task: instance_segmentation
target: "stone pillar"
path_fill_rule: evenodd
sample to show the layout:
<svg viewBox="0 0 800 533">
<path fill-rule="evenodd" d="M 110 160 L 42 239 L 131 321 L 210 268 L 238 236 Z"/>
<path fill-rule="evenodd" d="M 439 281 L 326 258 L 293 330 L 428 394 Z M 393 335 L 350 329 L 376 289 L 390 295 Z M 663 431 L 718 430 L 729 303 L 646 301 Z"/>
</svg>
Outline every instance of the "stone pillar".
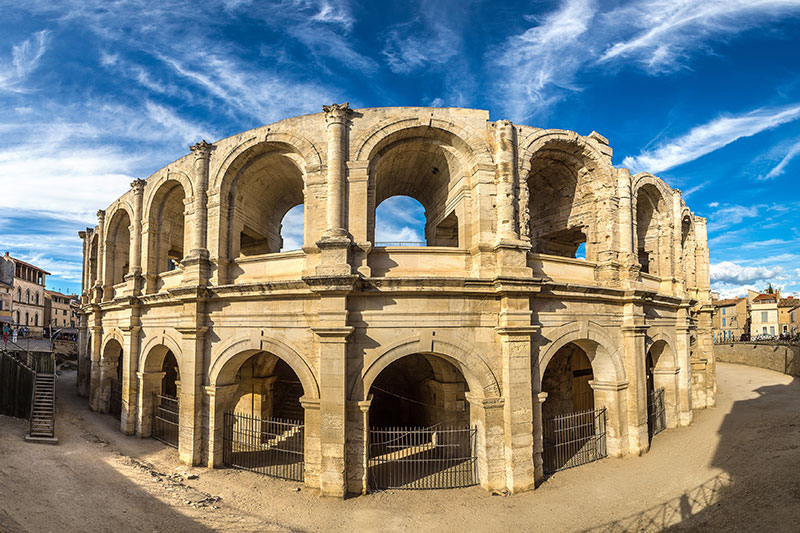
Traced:
<svg viewBox="0 0 800 533">
<path fill-rule="evenodd" d="M 155 412 L 155 394 L 160 394 L 163 380 L 166 372 L 136 372 L 136 376 L 138 380 L 138 389 L 139 393 L 137 399 L 136 426 L 141 437 L 147 438 L 152 436 L 153 425 Z"/>
<path fill-rule="evenodd" d="M 106 257 L 105 242 L 106 238 L 105 231 L 105 210 L 98 210 L 97 214 L 98 220 L 98 231 L 97 235 L 98 239 L 97 270 L 96 274 L 95 293 L 94 302 L 99 303 L 105 299 L 107 293 L 110 297 L 110 287 L 106 287 L 105 267 L 106 263 Z"/>
<path fill-rule="evenodd" d="M 343 498 L 347 493 L 346 468 L 347 413 L 346 408 L 346 363 L 347 339 L 353 328 L 349 326 L 312 328 L 318 337 L 319 355 L 320 394 L 320 432 L 321 464 L 319 484 L 322 495 Z M 345 309 L 345 298 L 325 298 L 321 298 L 321 306 L 341 309 Z"/>
<path fill-rule="evenodd" d="M 636 251 L 634 246 L 633 225 L 632 187 L 629 169 L 617 169 L 617 183 L 619 199 L 618 214 L 619 248 L 619 261 L 621 265 L 623 281 L 627 281 L 626 285 L 638 280 L 640 268 Z"/>
<path fill-rule="evenodd" d="M 208 399 L 208 406 L 209 410 L 208 419 L 208 452 L 207 465 L 211 468 L 216 468 L 222 466 L 223 456 L 224 421 L 224 414 L 231 406 L 231 404 L 239 388 L 238 382 L 233 384 L 205 386 L 204 390 Z"/>
<path fill-rule="evenodd" d="M 140 348 L 140 325 L 131 325 L 123 329 L 123 350 L 118 364 L 122 364 L 122 381 L 121 385 L 122 393 L 121 406 L 120 429 L 125 435 L 134 435 L 136 427 L 137 394 L 139 382 L 136 375 L 138 367 Z M 132 317 L 132 321 L 138 321 L 138 317 Z"/>
<path fill-rule="evenodd" d="M 207 232 L 208 228 L 208 208 L 207 203 L 209 172 L 209 164 L 211 153 L 216 147 L 204 140 L 190 147 L 195 156 L 194 165 L 195 182 L 193 234 L 193 249 L 182 259 L 183 273 L 182 284 L 187 285 L 204 285 L 208 280 L 210 273 L 209 257 Z"/>
<path fill-rule="evenodd" d="M 477 429 L 477 455 L 478 475 L 481 486 L 487 490 L 501 490 L 506 488 L 506 474 L 504 450 L 504 399 L 499 397 L 483 398 L 467 392 L 466 398 L 470 405 L 471 426 Z"/>
<path fill-rule="evenodd" d="M 625 367 L 626 375 L 630 381 L 630 385 L 627 389 L 627 404 L 628 450 L 631 454 L 639 455 L 649 450 L 649 441 L 647 421 L 647 393 L 645 364 L 646 360 L 645 335 L 648 327 L 640 324 L 633 324 L 622 327 L 624 354 L 625 352 Z"/>
<path fill-rule="evenodd" d="M 539 328 L 530 325 L 531 317 L 529 298 L 515 297 L 506 297 L 501 300 L 501 324 L 496 330 L 499 336 L 502 361 L 502 391 L 504 402 L 504 451 L 506 475 L 506 486 L 510 492 L 518 492 L 532 488 L 535 482 L 534 453 L 534 434 L 535 434 L 532 391 L 539 386 L 533 384 L 531 335 L 537 333 Z"/>
<path fill-rule="evenodd" d="M 681 426 L 688 426 L 691 422 L 693 418 L 692 407 L 693 409 L 692 392 L 692 374 L 690 342 L 690 333 L 691 329 L 688 320 L 688 308 L 682 307 L 678 312 L 683 315 L 676 330 L 676 347 L 679 367 L 678 380 L 678 412 L 679 422 Z"/>
<path fill-rule="evenodd" d="M 664 387 L 664 396 L 666 419 L 667 427 L 673 428 L 679 426 L 679 409 L 680 405 L 679 386 L 679 368 L 654 368 L 653 373 L 654 388 Z"/>
<path fill-rule="evenodd" d="M 136 278 L 141 276 L 142 268 L 142 227 L 143 205 L 143 196 L 145 185 L 145 180 L 137 179 L 130 183 L 134 194 L 134 205 L 132 225 L 130 235 L 131 235 L 130 250 L 130 265 L 128 277 Z"/>
<path fill-rule="evenodd" d="M 87 397 L 89 393 L 91 365 L 91 357 L 88 351 L 88 332 L 87 315 L 83 312 L 79 313 L 78 342 L 78 364 L 76 386 L 78 395 L 82 397 Z"/>
<path fill-rule="evenodd" d="M 351 111 L 348 103 L 323 106 L 327 127 L 327 167 L 328 171 L 327 182 L 327 226 L 326 237 L 344 237 L 348 234 L 345 228 L 343 207 L 344 201 L 345 162 L 347 158 L 347 121 Z"/>
<path fill-rule="evenodd" d="M 179 403 L 179 459 L 182 463 L 190 465 L 197 465 L 201 463 L 202 437 L 202 391 L 201 386 L 204 374 L 205 327 L 187 326 L 178 328 L 183 337 L 181 367 L 181 387 L 178 395 Z M 191 305 L 192 312 L 198 314 L 197 306 Z"/>
<path fill-rule="evenodd" d="M 99 362 L 99 399 L 97 412 L 108 413 L 110 409 L 111 380 L 116 378 L 116 365 L 104 358 Z M 121 361 L 117 361 L 116 364 L 121 364 Z"/>
<path fill-rule="evenodd" d="M 304 409 L 305 439 L 304 442 L 304 456 L 305 470 L 304 481 L 307 486 L 318 488 L 320 485 L 320 474 L 322 467 L 322 455 L 320 434 L 319 430 L 321 425 L 320 412 L 320 400 L 317 398 L 310 398 L 304 396 L 299 399 Z"/>
<path fill-rule="evenodd" d="M 347 405 L 347 426 L 348 436 L 346 446 L 347 462 L 346 466 L 347 484 L 347 492 L 353 494 L 366 494 L 368 489 L 369 413 L 372 397 L 367 400 L 358 402 L 350 401 Z"/>
<path fill-rule="evenodd" d="M 91 359 L 90 366 L 90 390 L 89 401 L 90 409 L 94 411 L 100 411 L 101 381 L 101 369 L 100 365 L 101 353 L 102 331 L 99 326 L 92 326 L 92 350 L 90 355 Z"/>
<path fill-rule="evenodd" d="M 516 178 L 515 151 L 516 146 L 515 137 L 515 130 L 511 121 L 501 120 L 496 123 L 495 132 L 495 156 L 497 179 L 497 234 L 499 240 L 515 241 L 519 239 L 516 222 L 515 211 L 516 200 L 515 195 Z"/>
<path fill-rule="evenodd" d="M 532 395 L 533 445 L 533 460 L 534 480 L 536 484 L 540 483 L 544 480 L 543 459 L 543 416 L 542 405 L 549 394 L 545 392 L 540 392 Z"/>
<path fill-rule="evenodd" d="M 82 262 L 81 295 L 81 303 L 85 303 L 83 296 L 88 289 L 88 263 L 89 259 L 87 235 L 87 231 L 79 231 L 78 234 L 82 241 Z"/>
<path fill-rule="evenodd" d="M 606 407 L 606 440 L 608 456 L 621 457 L 629 451 L 628 438 L 628 401 L 627 401 L 629 382 L 591 380 L 589 383 L 594 392 L 594 400 L 596 408 Z M 647 425 L 645 416 L 644 427 L 645 443 L 647 438 Z"/>
</svg>

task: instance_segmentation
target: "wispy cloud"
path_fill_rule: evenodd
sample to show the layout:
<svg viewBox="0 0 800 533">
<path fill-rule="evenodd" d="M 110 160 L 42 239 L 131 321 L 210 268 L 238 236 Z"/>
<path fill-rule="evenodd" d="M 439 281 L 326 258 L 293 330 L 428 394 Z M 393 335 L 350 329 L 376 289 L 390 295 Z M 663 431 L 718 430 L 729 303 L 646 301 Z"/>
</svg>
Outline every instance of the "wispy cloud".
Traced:
<svg viewBox="0 0 800 533">
<path fill-rule="evenodd" d="M 758 216 L 759 212 L 763 205 L 744 206 L 740 205 L 726 205 L 710 213 L 708 227 L 709 231 L 717 231 L 740 223 L 748 218 L 753 218 Z"/>
<path fill-rule="evenodd" d="M 786 166 L 800 153 L 800 140 L 789 147 L 785 154 L 779 163 L 774 167 L 765 175 L 760 177 L 761 180 L 765 180 L 774 178 L 784 174 Z"/>
<path fill-rule="evenodd" d="M 565 91 L 577 90 L 574 80 L 577 71 L 586 60 L 586 52 L 583 40 L 597 11 L 596 3 L 591 0 L 565 0 L 558 9 L 539 20 L 533 19 L 539 23 L 520 34 L 509 38 L 493 52 L 500 53 L 498 64 L 504 72 L 499 88 L 506 109 L 513 120 L 522 120 L 551 105 L 562 97 Z"/>
<path fill-rule="evenodd" d="M 784 269 L 780 267 L 769 268 L 765 266 L 742 266 L 734 262 L 725 261 L 715 264 L 711 264 L 709 268 L 711 281 L 728 282 L 749 282 L 761 280 L 765 280 L 783 273 Z"/>
<path fill-rule="evenodd" d="M 635 156 L 629 156 L 624 159 L 622 164 L 635 172 L 644 171 L 658 173 L 692 161 L 721 148 L 741 138 L 753 136 L 761 132 L 798 119 L 800 115 L 800 104 L 777 108 L 763 108 L 738 115 L 719 117 L 707 123 L 694 127 L 687 133 L 675 139 L 659 145 L 653 150 L 646 150 Z"/>
<path fill-rule="evenodd" d="M 50 39 L 50 32 L 45 29 L 36 33 L 28 39 L 12 47 L 11 62 L 0 59 L 0 90 L 6 90 L 16 92 L 28 92 L 29 88 L 25 88 L 24 83 L 39 64 L 42 57 L 47 49 Z"/>
</svg>

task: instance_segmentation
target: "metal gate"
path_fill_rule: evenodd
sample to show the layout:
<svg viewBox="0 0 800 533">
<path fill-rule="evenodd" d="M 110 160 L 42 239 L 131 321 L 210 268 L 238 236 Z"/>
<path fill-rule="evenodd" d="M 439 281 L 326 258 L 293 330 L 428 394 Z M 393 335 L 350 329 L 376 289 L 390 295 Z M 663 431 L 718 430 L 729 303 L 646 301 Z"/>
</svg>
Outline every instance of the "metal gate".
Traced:
<svg viewBox="0 0 800 533">
<path fill-rule="evenodd" d="M 121 417 L 122 391 L 121 381 L 112 379 L 110 382 L 109 413 L 119 420 Z"/>
<path fill-rule="evenodd" d="M 224 417 L 223 456 L 223 463 L 228 466 L 251 471 L 273 477 L 300 482 L 304 481 L 304 426 L 303 422 L 281 419 L 264 419 L 237 413 L 226 413 Z"/>
<path fill-rule="evenodd" d="M 174 448 L 178 448 L 179 420 L 179 402 L 177 398 L 158 394 L 154 394 L 154 408 L 152 437 Z"/>
<path fill-rule="evenodd" d="M 655 435 L 666 429 L 666 413 L 664 395 L 664 387 L 648 392 L 647 404 L 648 408 L 648 431 L 651 438 Z"/>
<path fill-rule="evenodd" d="M 464 428 L 441 429 L 435 426 L 430 428 L 406 427 L 370 428 L 369 433 L 368 473 L 370 489 L 433 489 L 456 488 L 478 484 L 476 446 L 476 429 Z"/>
<path fill-rule="evenodd" d="M 545 473 L 550 474 L 557 471 L 589 463 L 607 457 L 606 440 L 606 409 L 602 408 L 566 414 L 544 420 L 543 427 L 543 468 Z"/>
</svg>

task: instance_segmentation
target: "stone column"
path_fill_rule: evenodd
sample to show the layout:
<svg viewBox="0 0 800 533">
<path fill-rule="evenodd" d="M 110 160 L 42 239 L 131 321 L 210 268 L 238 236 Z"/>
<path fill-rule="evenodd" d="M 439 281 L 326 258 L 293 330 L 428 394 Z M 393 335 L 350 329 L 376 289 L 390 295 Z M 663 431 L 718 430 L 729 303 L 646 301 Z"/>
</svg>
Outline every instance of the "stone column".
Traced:
<svg viewBox="0 0 800 533">
<path fill-rule="evenodd" d="M 90 392 L 89 399 L 90 409 L 94 411 L 100 411 L 101 381 L 101 369 L 100 365 L 101 353 L 102 331 L 99 326 L 92 326 L 92 350 L 90 355 L 91 359 L 90 368 Z"/>
<path fill-rule="evenodd" d="M 304 481 L 307 486 L 318 488 L 320 485 L 320 474 L 322 467 L 322 459 L 321 440 L 319 430 L 321 424 L 320 415 L 320 400 L 317 398 L 310 398 L 304 396 L 299 399 L 304 409 L 305 439 L 304 442 L 304 456 L 305 470 Z"/>
<path fill-rule="evenodd" d="M 532 390 L 539 385 L 533 384 L 531 335 L 538 332 L 539 328 L 531 325 L 531 312 L 529 308 L 529 298 L 517 297 L 506 297 L 501 300 L 500 326 L 496 330 L 499 336 L 502 361 L 502 392 L 504 400 L 504 449 L 506 476 L 506 485 L 509 491 L 518 492 L 532 488 L 535 481 L 534 454 L 534 435 Z"/>
<path fill-rule="evenodd" d="M 328 171 L 327 182 L 327 226 L 326 237 L 346 237 L 347 233 L 344 222 L 344 198 L 345 164 L 347 157 L 347 124 L 348 118 L 352 112 L 348 103 L 323 106 L 327 127 L 327 167 Z"/>
<path fill-rule="evenodd" d="M 504 399 L 499 397 L 483 398 L 467 392 L 466 398 L 470 405 L 471 426 L 477 429 L 477 454 L 478 474 L 481 486 L 487 490 L 501 490 L 506 488 L 506 474 L 504 450 Z"/>
<path fill-rule="evenodd" d="M 95 295 L 94 302 L 99 303 L 106 298 L 106 293 L 110 297 L 111 287 L 107 287 L 105 274 L 106 266 L 106 257 L 105 242 L 106 238 L 105 231 L 105 211 L 100 209 L 97 213 L 98 221 L 98 245 L 96 281 L 95 288 Z"/>
<path fill-rule="evenodd" d="M 319 430 L 321 451 L 320 490 L 323 495 L 344 498 L 347 490 L 346 469 L 347 414 L 346 409 L 346 363 L 347 339 L 353 328 L 349 326 L 312 327 L 318 337 L 319 353 L 320 397 L 320 426 Z M 333 307 L 345 309 L 344 298 L 323 298 L 321 305 L 325 305 L 325 301 Z"/>
<path fill-rule="evenodd" d="M 88 265 L 89 257 L 87 241 L 87 231 L 79 231 L 78 234 L 82 241 L 82 271 L 81 294 L 81 303 L 86 303 L 83 297 L 88 289 Z"/>
<path fill-rule="evenodd" d="M 515 211 L 516 200 L 515 195 L 516 176 L 515 153 L 516 144 L 514 127 L 510 120 L 501 120 L 496 123 L 495 136 L 495 157 L 497 177 L 497 234 L 499 240 L 515 241 L 519 239 L 516 222 Z"/>
<path fill-rule="evenodd" d="M 97 412 L 108 413 L 110 409 L 111 381 L 112 379 L 116 378 L 116 368 L 112 363 L 104 358 L 99 362 L 99 399 Z M 118 360 L 116 364 L 122 364 L 122 360 Z"/>
<path fill-rule="evenodd" d="M 594 399 L 596 408 L 606 407 L 606 440 L 608 456 L 621 457 L 629 451 L 628 436 L 628 401 L 627 401 L 629 382 L 591 380 L 589 383 L 594 392 Z M 645 417 L 644 425 L 645 439 L 647 438 L 647 426 Z"/>
<path fill-rule="evenodd" d="M 193 249 L 182 259 L 183 273 L 182 284 L 187 285 L 203 285 L 207 282 L 209 275 L 209 257 L 207 232 L 208 228 L 208 209 L 207 202 L 209 171 L 209 164 L 211 153 L 216 147 L 204 140 L 190 147 L 194 155 L 194 179 L 195 187 L 194 200 Z"/>
<path fill-rule="evenodd" d="M 540 483 L 544 480 L 543 459 L 543 416 L 542 405 L 549 394 L 545 392 L 540 392 L 532 395 L 533 445 L 533 461 L 534 479 L 535 483 Z"/>
<path fill-rule="evenodd" d="M 640 267 L 634 246 L 633 231 L 633 215 L 632 196 L 630 171 L 626 169 L 617 169 L 617 182 L 619 199 L 618 216 L 619 246 L 619 257 L 624 279 L 629 283 L 638 280 Z"/>
<path fill-rule="evenodd" d="M 204 372 L 205 327 L 187 326 L 177 328 L 183 337 L 181 367 L 181 385 L 179 395 L 179 459 L 182 463 L 190 465 L 197 465 L 201 463 L 202 437 L 202 384 Z M 196 306 L 192 305 L 193 313 L 200 314 Z"/>
<path fill-rule="evenodd" d="M 646 360 L 645 335 L 648 327 L 640 324 L 630 324 L 622 327 L 623 343 L 625 358 L 625 370 L 631 384 L 627 389 L 627 403 L 628 451 L 634 455 L 639 455 L 649 450 L 649 441 L 647 421 L 647 393 L 645 364 Z"/>
<path fill-rule="evenodd" d="M 679 368 L 653 368 L 653 376 L 654 388 L 664 388 L 664 396 L 666 419 L 667 427 L 673 428 L 678 426 L 679 422 L 679 406 L 680 402 L 679 393 Z"/>
<path fill-rule="evenodd" d="M 216 468 L 222 466 L 223 462 L 224 426 L 224 414 L 231 407 L 231 403 L 240 386 L 237 382 L 232 384 L 205 386 L 204 390 L 208 399 L 209 412 L 208 433 L 208 452 L 207 465 L 211 468 Z"/>
<path fill-rule="evenodd" d="M 347 404 L 347 424 L 348 436 L 346 446 L 347 461 L 346 465 L 347 485 L 347 492 L 353 494 L 366 494 L 368 490 L 369 415 L 369 410 L 372 400 L 371 395 L 368 400 L 356 402 L 351 400 Z"/>
<path fill-rule="evenodd" d="M 693 406 L 692 397 L 692 373 L 690 343 L 690 333 L 691 329 L 688 320 L 688 304 L 679 310 L 679 323 L 676 329 L 676 348 L 679 368 L 678 377 L 678 415 L 680 425 L 686 426 L 691 423 L 693 416 L 692 410 Z"/>
<path fill-rule="evenodd" d="M 136 376 L 138 380 L 138 389 L 139 393 L 137 399 L 136 426 L 141 437 L 147 438 L 152 436 L 153 425 L 155 412 L 155 400 L 154 395 L 160 393 L 165 372 L 136 372 Z"/>
<path fill-rule="evenodd" d="M 123 328 L 123 350 L 118 364 L 122 364 L 122 381 L 121 385 L 122 391 L 120 429 L 125 435 L 134 435 L 136 427 L 137 394 L 139 382 L 136 375 L 140 352 L 140 326 L 135 325 Z M 138 317 L 132 317 L 132 321 L 138 322 Z"/>
<path fill-rule="evenodd" d="M 90 354 L 88 352 L 88 331 L 87 316 L 83 311 L 79 314 L 78 341 L 78 363 L 76 387 L 78 396 L 87 397 L 89 393 L 91 362 Z"/>
</svg>

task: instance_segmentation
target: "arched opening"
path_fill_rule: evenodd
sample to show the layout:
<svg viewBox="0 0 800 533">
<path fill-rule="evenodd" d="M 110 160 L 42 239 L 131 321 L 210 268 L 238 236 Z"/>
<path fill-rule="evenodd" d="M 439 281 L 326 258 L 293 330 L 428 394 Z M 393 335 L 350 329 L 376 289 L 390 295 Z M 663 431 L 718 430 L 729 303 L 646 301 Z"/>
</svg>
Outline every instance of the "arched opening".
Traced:
<svg viewBox="0 0 800 533">
<path fill-rule="evenodd" d="M 660 340 L 653 343 L 647 351 L 645 363 L 646 376 L 648 437 L 651 439 L 667 427 L 667 403 L 666 390 L 674 391 L 674 373 L 669 372 L 669 357 L 666 353 L 667 347 L 666 341 Z M 659 372 L 658 368 L 663 369 L 668 372 Z"/>
<path fill-rule="evenodd" d="M 177 398 L 178 396 L 178 389 L 180 382 L 180 374 L 177 361 L 172 351 L 168 350 L 164 358 L 162 365 L 162 372 L 164 372 L 164 377 L 162 378 L 161 391 L 161 395 Z"/>
<path fill-rule="evenodd" d="M 466 379 L 458 368 L 440 356 L 428 354 L 412 354 L 395 361 L 381 371 L 370 387 L 368 473 L 371 488 L 449 488 L 477 484 L 475 452 L 475 431 L 470 429 L 470 413 L 466 395 L 469 389 Z"/>
<path fill-rule="evenodd" d="M 592 364 L 596 348 L 585 343 L 570 342 L 559 348 L 547 364 L 542 377 L 541 390 L 546 396 L 542 405 L 543 441 L 543 470 L 547 474 L 597 460 L 607 456 L 605 434 L 605 411 L 603 407 L 596 409 L 594 393 L 591 383 L 595 376 Z M 586 352 L 589 348 L 593 353 Z"/>
<path fill-rule="evenodd" d="M 151 236 L 148 262 L 149 271 L 155 274 L 176 270 L 179 266 L 186 252 L 191 246 L 189 239 L 191 232 L 187 231 L 185 214 L 186 196 L 183 186 L 177 180 L 168 180 L 160 185 L 151 202 L 149 217 L 149 226 L 148 231 Z"/>
<path fill-rule="evenodd" d="M 529 228 L 533 252 L 572 258 L 576 258 L 578 250 L 584 244 L 584 259 L 595 262 L 597 250 L 593 240 L 595 206 L 592 185 L 593 162 L 580 154 L 580 148 L 576 145 L 557 145 L 538 150 L 533 156 L 527 182 L 529 193 L 528 207 L 530 215 Z"/>
<path fill-rule="evenodd" d="M 300 250 L 304 242 L 304 203 L 293 207 L 286 213 L 281 221 L 280 227 L 281 245 L 280 252 L 288 251 Z"/>
<path fill-rule="evenodd" d="M 109 226 L 108 237 L 106 241 L 106 253 L 107 262 L 106 267 L 110 285 L 115 285 L 123 282 L 129 270 L 130 232 L 131 221 L 127 213 L 124 209 L 120 209 L 115 213 Z"/>
<path fill-rule="evenodd" d="M 666 276 L 670 274 L 664 260 L 668 257 L 669 243 L 667 207 L 664 199 L 657 187 L 647 184 L 638 189 L 636 203 L 636 220 L 637 256 L 642 272 L 658 276 Z"/>
<path fill-rule="evenodd" d="M 394 196 L 381 202 L 376 210 L 375 235 L 375 246 L 397 246 L 401 245 L 416 246 L 425 246 L 425 210 L 421 203 L 409 196 Z M 457 244 L 457 226 L 454 230 Z"/>
<path fill-rule="evenodd" d="M 95 233 L 92 238 L 90 243 L 89 252 L 88 269 L 89 267 L 88 278 L 88 287 L 85 287 L 87 291 L 92 289 L 95 286 L 97 279 L 98 244 L 98 235 Z"/>
<path fill-rule="evenodd" d="M 149 349 L 145 358 L 142 368 L 139 393 L 142 398 L 141 429 L 141 435 L 145 437 L 151 436 L 170 446 L 177 448 L 179 443 L 180 389 L 180 370 L 177 356 L 166 346 L 161 343 Z"/>
<path fill-rule="evenodd" d="M 296 373 L 284 360 L 268 352 L 246 352 L 250 355 L 240 364 L 235 372 L 231 386 L 236 385 L 236 389 L 229 401 L 217 407 L 224 411 L 223 462 L 230 466 L 249 470 L 274 477 L 299 481 L 304 480 L 304 409 L 300 402 L 305 390 Z"/>
<path fill-rule="evenodd" d="M 460 162 L 457 146 L 461 144 L 452 134 L 435 128 L 423 127 L 404 130 L 392 136 L 376 148 L 370 162 L 370 176 L 374 189 L 370 188 L 372 208 L 368 225 L 368 238 L 378 246 L 398 243 L 402 245 L 457 247 L 464 246 L 465 235 L 463 225 L 458 219 L 463 210 L 462 200 L 450 206 L 453 195 L 465 172 Z M 403 213 L 391 208 L 397 205 L 414 205 L 407 200 L 394 200 L 383 208 L 381 215 L 389 214 L 400 233 L 391 232 L 392 222 L 385 224 L 387 218 L 381 217 L 381 227 L 378 227 L 378 208 L 388 199 L 399 196 L 415 200 L 423 207 L 424 228 L 420 235 L 417 231 L 401 232 L 408 219 L 403 220 Z M 414 216 L 419 217 L 418 209 Z"/>
<path fill-rule="evenodd" d="M 694 230 L 694 226 L 691 215 L 687 214 L 682 217 L 681 230 L 682 258 L 682 269 L 687 288 L 693 288 L 697 286 L 696 277 L 696 243 Z"/>
<path fill-rule="evenodd" d="M 230 259 L 280 252 L 284 246 L 284 237 L 282 233 L 282 222 L 291 209 L 304 204 L 304 181 L 301 161 L 298 155 L 282 145 L 266 143 L 250 149 L 239 157 L 227 173 L 235 173 L 228 199 L 229 255 Z"/>
<path fill-rule="evenodd" d="M 101 411 L 111 413 L 114 417 L 119 418 L 121 414 L 122 386 L 122 360 L 123 350 L 121 344 L 115 339 L 110 339 L 106 344 L 102 354 L 101 389 L 102 393 L 101 400 Z"/>
</svg>

